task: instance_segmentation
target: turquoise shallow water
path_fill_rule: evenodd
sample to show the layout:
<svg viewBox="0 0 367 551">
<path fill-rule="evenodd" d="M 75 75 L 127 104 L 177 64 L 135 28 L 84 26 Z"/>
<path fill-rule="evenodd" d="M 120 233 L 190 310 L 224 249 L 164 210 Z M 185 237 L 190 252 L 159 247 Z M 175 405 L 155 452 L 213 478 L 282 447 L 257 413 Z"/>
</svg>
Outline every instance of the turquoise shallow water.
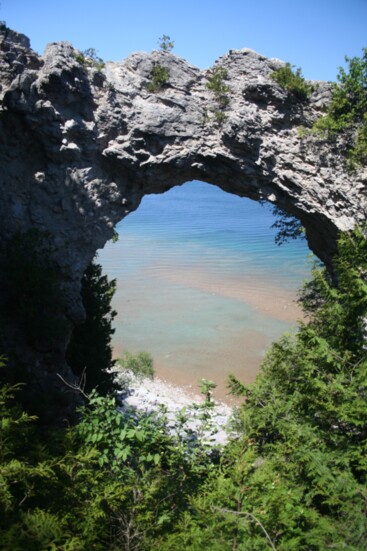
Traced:
<svg viewBox="0 0 367 551">
<path fill-rule="evenodd" d="M 124 349 L 134 352 L 146 350 L 153 354 L 157 374 L 182 385 L 195 385 L 200 378 L 210 378 L 218 382 L 221 397 L 225 394 L 225 380 L 228 372 L 233 372 L 246 382 L 251 382 L 257 373 L 260 362 L 271 342 L 293 326 L 296 318 L 300 315 L 293 302 L 300 284 L 310 274 L 309 251 L 305 241 L 298 241 L 279 247 L 274 244 L 275 231 L 271 228 L 274 218 L 270 209 L 250 200 L 227 194 L 218 188 L 199 182 L 190 182 L 163 195 L 145 196 L 138 210 L 130 215 L 118 225 L 119 240 L 116 244 L 108 243 L 99 254 L 99 261 L 108 275 L 117 279 L 118 288 L 113 302 L 118 314 L 113 344 L 117 357 Z"/>
</svg>

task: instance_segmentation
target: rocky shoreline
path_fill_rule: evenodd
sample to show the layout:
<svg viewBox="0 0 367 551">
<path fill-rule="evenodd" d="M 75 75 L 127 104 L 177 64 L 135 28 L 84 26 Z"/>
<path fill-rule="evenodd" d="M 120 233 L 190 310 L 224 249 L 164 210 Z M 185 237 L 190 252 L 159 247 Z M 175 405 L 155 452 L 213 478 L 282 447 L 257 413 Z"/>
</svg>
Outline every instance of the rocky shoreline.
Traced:
<svg viewBox="0 0 367 551">
<path fill-rule="evenodd" d="M 137 377 L 129 373 L 121 375 L 124 383 L 128 385 L 128 390 L 120 393 L 121 409 L 133 408 L 141 412 L 155 412 L 164 411 L 169 422 L 173 423 L 181 412 L 188 417 L 187 426 L 195 432 L 201 430 L 204 409 L 207 417 L 206 424 L 212 428 L 204 431 L 204 437 L 210 440 L 213 445 L 224 445 L 228 440 L 230 431 L 228 425 L 234 409 L 224 403 L 215 401 L 213 406 L 205 409 L 203 396 L 194 392 L 190 393 L 185 389 L 168 382 L 166 380 L 155 377 L 153 379 Z"/>
</svg>

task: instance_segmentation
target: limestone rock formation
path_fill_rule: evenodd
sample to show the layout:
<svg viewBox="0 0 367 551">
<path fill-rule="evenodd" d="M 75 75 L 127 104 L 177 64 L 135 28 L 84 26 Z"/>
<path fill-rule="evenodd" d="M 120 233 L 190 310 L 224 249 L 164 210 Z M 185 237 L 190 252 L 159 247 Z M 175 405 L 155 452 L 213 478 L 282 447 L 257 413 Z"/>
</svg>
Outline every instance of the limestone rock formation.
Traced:
<svg viewBox="0 0 367 551">
<path fill-rule="evenodd" d="M 301 102 L 279 86 L 270 76 L 284 62 L 266 58 L 249 49 L 232 50 L 217 61 L 215 66 L 227 70 L 228 104 L 222 105 L 207 85 L 213 69 L 202 71 L 168 52 L 136 53 L 120 63 L 108 62 L 99 70 L 92 60 L 83 60 L 78 51 L 66 42 L 48 44 L 43 56 L 33 53 L 26 37 L 10 30 L 0 30 L 0 156 L 1 160 L 0 255 L 4 252 L 9 239 L 17 232 L 35 228 L 49 232 L 55 247 L 54 258 L 62 274 L 65 297 L 65 316 L 70 326 L 60 341 L 60 346 L 48 352 L 47 361 L 42 350 L 32 351 L 34 360 L 54 376 L 56 370 L 70 376 L 62 355 L 72 327 L 82 321 L 84 313 L 79 294 L 81 276 L 94 254 L 112 235 L 115 224 L 138 207 L 144 194 L 162 192 L 190 180 L 200 180 L 214 184 L 229 192 L 257 200 L 268 200 L 300 219 L 306 230 L 310 248 L 327 264 L 333 255 L 338 231 L 349 229 L 366 219 L 367 205 L 366 197 L 367 175 L 365 169 L 351 175 L 346 169 L 342 142 L 324 143 L 313 137 L 301 139 L 298 132 L 299 125 L 310 126 L 330 99 L 330 85 L 318 81 L 309 102 Z M 168 69 L 168 81 L 154 94 L 148 88 L 154 65 Z"/>
</svg>

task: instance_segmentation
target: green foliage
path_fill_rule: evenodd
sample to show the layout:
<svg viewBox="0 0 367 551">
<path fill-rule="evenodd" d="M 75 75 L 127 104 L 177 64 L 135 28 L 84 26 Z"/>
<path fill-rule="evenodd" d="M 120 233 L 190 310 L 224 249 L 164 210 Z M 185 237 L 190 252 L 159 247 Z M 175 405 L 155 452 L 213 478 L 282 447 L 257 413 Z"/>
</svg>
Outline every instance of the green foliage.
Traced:
<svg viewBox="0 0 367 551">
<path fill-rule="evenodd" d="M 283 210 L 278 207 L 274 206 L 272 210 L 273 215 L 276 216 L 276 220 L 271 227 L 277 229 L 278 231 L 275 237 L 275 243 L 278 245 L 282 245 L 290 240 L 297 239 L 305 239 L 305 231 L 299 219 L 294 216 L 289 214 Z"/>
<path fill-rule="evenodd" d="M 365 165 L 367 162 L 367 48 L 364 48 L 362 57 L 346 58 L 348 65 L 348 71 L 340 68 L 337 78 L 339 83 L 335 83 L 332 90 L 332 98 L 325 115 L 321 118 L 317 120 L 312 129 L 312 133 L 317 133 L 323 137 L 328 138 L 333 138 L 336 134 L 350 130 L 354 131 L 354 135 L 353 144 L 349 147 L 348 154 L 348 160 L 352 169 L 360 165 Z"/>
<path fill-rule="evenodd" d="M 173 530 L 181 512 L 187 510 L 189 502 L 213 469 L 213 456 L 195 440 L 189 440 L 182 434 L 182 419 L 174 437 L 167 430 L 168 419 L 160 415 L 118 411 L 115 398 L 100 396 L 92 391 L 88 405 L 82 409 L 79 426 L 65 432 L 49 432 L 46 440 L 44 433 L 37 431 L 32 419 L 12 403 L 16 388 L 2 387 L 0 392 L 0 538 L 2 549 L 11 551 L 50 549 L 80 550 L 153 549 L 159 539 Z"/>
<path fill-rule="evenodd" d="M 300 68 L 296 68 L 289 63 L 286 63 L 286 65 L 278 69 L 271 74 L 271 78 L 284 88 L 297 99 L 301 101 L 306 101 L 309 97 L 313 90 L 312 86 L 307 83 L 303 77 Z"/>
<path fill-rule="evenodd" d="M 223 124 L 227 119 L 227 115 L 222 111 L 218 109 L 215 109 L 213 112 L 214 119 L 218 126 L 222 126 Z"/>
<path fill-rule="evenodd" d="M 227 116 L 224 111 L 226 107 L 228 107 L 230 100 L 229 96 L 231 92 L 230 87 L 225 82 L 228 77 L 228 72 L 226 68 L 217 65 L 212 71 L 209 77 L 206 85 L 209 90 L 213 93 L 217 107 L 212 110 L 214 120 L 220 128 L 226 120 Z M 209 115 L 207 109 L 204 113 L 204 123 L 209 120 Z"/>
<path fill-rule="evenodd" d="M 367 241 L 363 230 L 341 235 L 332 281 L 324 269 L 316 268 L 312 281 L 304 289 L 301 300 L 310 321 L 301 323 L 297 333 L 286 335 L 270 349 L 256 383 L 247 387 L 232 375 L 229 385 L 236 395 L 247 397 L 237 414 L 237 434 L 220 453 L 203 436 L 208 425 L 212 398 L 197 408 L 202 423 L 195 432 L 189 427 L 192 410 L 184 410 L 172 421 L 164 413 L 144 414 L 131 410 L 119 411 L 116 398 L 91 392 L 89 401 L 81 411 L 79 425 L 66 431 L 39 432 L 32 418 L 13 401 L 18 388 L 0 387 L 0 539 L 3 550 L 118 550 L 236 550 L 320 551 L 327 549 L 366 550 L 367 532 L 366 504 L 367 500 L 367 350 L 366 346 L 367 290 Z M 203 380 L 203 395 L 212 390 L 214 382 Z"/>
<path fill-rule="evenodd" d="M 363 48 L 363 57 L 345 58 L 348 64 L 348 72 L 341 68 L 337 77 L 338 83 L 334 84 L 331 103 L 328 107 L 326 116 L 319 120 L 316 125 L 318 129 L 333 133 L 340 131 L 356 122 L 362 122 L 367 110 L 367 48 Z"/>
<path fill-rule="evenodd" d="M 143 351 L 138 353 L 134 355 L 127 351 L 125 351 L 122 357 L 118 361 L 119 368 L 132 374 L 136 377 L 141 378 L 145 378 L 154 379 L 154 374 L 153 359 L 151 355 L 147 352 Z"/>
<path fill-rule="evenodd" d="M 219 66 L 213 68 L 211 75 L 208 77 L 207 88 L 214 93 L 215 98 L 219 108 L 222 109 L 228 106 L 229 102 L 229 95 L 231 91 L 230 87 L 224 81 L 228 79 L 228 72 L 226 68 Z"/>
<path fill-rule="evenodd" d="M 163 36 L 158 39 L 158 44 L 161 50 L 171 52 L 174 47 L 174 41 L 171 40 L 170 36 L 166 35 L 161 35 Z"/>
<path fill-rule="evenodd" d="M 318 269 L 301 299 L 311 319 L 301 325 L 298 333 L 286 336 L 273 346 L 266 358 L 260 375 L 254 384 L 247 388 L 232 375 L 229 385 L 237 396 L 246 396 L 246 400 L 237 415 L 237 429 L 242 434 L 230 442 L 223 454 L 219 470 L 191 500 L 190 511 L 182 514 L 175 531 L 168 535 L 162 549 L 193 549 L 305 550 L 344 549 L 359 551 L 366 550 L 367 520 L 365 515 L 367 472 L 366 452 L 367 446 L 367 351 L 365 346 L 367 305 L 367 242 L 362 232 L 357 230 L 353 235 L 342 235 L 339 246 L 339 257 L 335 259 L 334 268 L 338 284 L 335 288 L 325 270 Z"/>
<path fill-rule="evenodd" d="M 307 324 L 302 324 L 297 334 L 284 337 L 271 348 L 262 367 L 262 373 L 253 386 L 246 389 L 232 380 L 231 384 L 248 398 L 242 410 L 245 454 L 256 453 L 255 468 L 247 481 L 250 491 L 251 510 L 262 518 L 278 548 L 317 549 L 335 548 L 364 549 L 367 527 L 364 511 L 366 495 L 367 467 L 365 452 L 367 441 L 366 421 L 367 361 L 365 320 L 367 312 L 367 241 L 360 230 L 353 235 L 342 235 L 339 246 L 339 255 L 334 264 L 338 286 L 334 287 L 325 270 L 316 269 L 312 284 L 307 287 L 301 299 L 312 320 Z M 265 487 L 273 488 L 271 494 L 263 503 L 264 512 L 260 514 L 252 485 L 258 477 L 262 476 Z M 287 521 L 286 533 L 277 538 L 285 517 Z M 288 504 L 282 502 L 281 495 L 285 488 L 288 494 Z"/>
<path fill-rule="evenodd" d="M 79 376 L 85 392 L 90 392 L 93 388 L 98 387 L 100 393 L 105 394 L 115 389 L 113 369 L 116 362 L 112 359 L 111 339 L 114 332 L 112 325 L 116 312 L 111 308 L 111 303 L 116 287 L 116 280 L 109 281 L 106 275 L 102 275 L 102 267 L 91 261 L 82 279 L 81 295 L 86 314 L 86 321 L 74 329 L 65 358 L 75 374 Z"/>
<path fill-rule="evenodd" d="M 97 55 L 97 51 L 93 48 L 89 48 L 81 52 L 78 52 L 75 56 L 76 61 L 85 67 L 92 67 L 99 71 L 100 71 L 104 68 L 105 64 L 102 58 Z"/>
<path fill-rule="evenodd" d="M 367 113 L 365 113 L 360 127 L 358 129 L 354 141 L 353 147 L 349 149 L 348 154 L 348 164 L 351 169 L 355 169 L 359 166 L 367 166 Z"/>
<path fill-rule="evenodd" d="M 217 384 L 214 382 L 210 380 L 205 379 L 201 379 L 200 382 L 200 390 L 205 399 L 205 405 L 210 406 L 214 405 L 213 402 L 212 395 L 212 391 L 216 388 Z"/>
<path fill-rule="evenodd" d="M 236 397 L 241 397 L 245 396 L 247 391 L 247 387 L 232 374 L 230 373 L 228 376 L 227 383 L 227 387 L 231 395 L 232 395 Z"/>
<path fill-rule="evenodd" d="M 117 243 L 119 239 L 119 235 L 116 229 L 113 230 L 113 231 L 112 240 L 111 238 L 112 242 L 113 243 Z"/>
<path fill-rule="evenodd" d="M 156 62 L 153 66 L 152 70 L 150 74 L 150 79 L 151 79 L 147 85 L 148 92 L 155 93 L 160 90 L 168 83 L 169 79 L 169 70 L 161 65 L 160 63 Z"/>
</svg>

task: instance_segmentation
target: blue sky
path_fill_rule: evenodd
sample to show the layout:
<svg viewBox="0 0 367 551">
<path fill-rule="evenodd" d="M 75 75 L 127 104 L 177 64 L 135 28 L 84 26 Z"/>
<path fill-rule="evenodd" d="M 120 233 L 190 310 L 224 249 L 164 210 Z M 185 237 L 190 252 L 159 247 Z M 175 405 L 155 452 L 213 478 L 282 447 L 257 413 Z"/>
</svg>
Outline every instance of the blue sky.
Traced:
<svg viewBox="0 0 367 551">
<path fill-rule="evenodd" d="M 93 46 L 104 60 L 119 61 L 135 51 L 150 51 L 156 48 L 158 38 L 164 34 L 170 35 L 175 42 L 174 52 L 200 68 L 207 68 L 230 49 L 249 47 L 267 56 L 282 59 L 302 68 L 303 74 L 308 79 L 335 80 L 339 66 L 344 64 L 344 56 L 361 56 L 363 47 L 367 47 L 367 0 L 183 0 L 30 0 L 1 0 L 0 19 L 5 20 L 8 26 L 29 36 L 33 49 L 42 53 L 47 42 L 66 40 L 82 50 Z"/>
</svg>

